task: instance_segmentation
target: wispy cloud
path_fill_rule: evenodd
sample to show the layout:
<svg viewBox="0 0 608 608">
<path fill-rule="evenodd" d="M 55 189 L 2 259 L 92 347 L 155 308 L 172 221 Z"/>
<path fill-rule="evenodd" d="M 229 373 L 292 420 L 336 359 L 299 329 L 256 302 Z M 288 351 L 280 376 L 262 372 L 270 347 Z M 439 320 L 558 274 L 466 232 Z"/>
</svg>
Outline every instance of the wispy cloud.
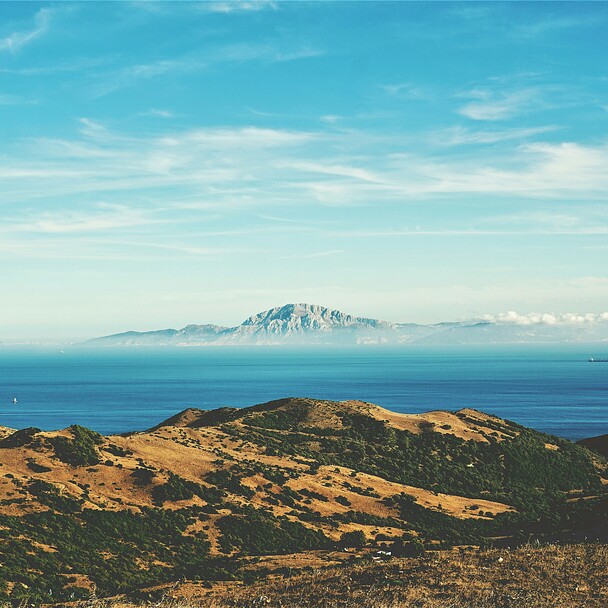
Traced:
<svg viewBox="0 0 608 608">
<path fill-rule="evenodd" d="M 398 134 L 272 129 L 253 126 L 170 130 L 165 122 L 161 133 L 117 132 L 98 120 L 82 118 L 77 135 L 69 139 L 32 139 L 4 154 L 0 168 L 0 238 L 3 252 L 20 257 L 114 260 L 138 260 L 203 256 L 207 259 L 256 255 L 260 260 L 341 258 L 344 244 L 367 238 L 432 239 L 471 239 L 571 235 L 602 238 L 608 235 L 607 217 L 600 212 L 608 190 L 608 146 L 533 141 L 523 145 L 505 136 L 499 152 L 481 147 L 462 155 L 437 145 L 428 150 Z M 412 221 L 409 227 L 381 221 L 425 201 L 424 207 L 474 200 L 487 221 L 468 217 L 462 221 L 422 218 Z M 501 214 L 492 211 L 496 200 L 525 200 L 543 201 L 546 212 Z M 379 221 L 349 224 L 350 216 L 372 208 Z M 575 211 L 567 202 L 574 197 L 587 200 Z M 548 208 L 544 201 L 562 202 L 560 210 Z M 346 213 L 337 207 L 351 207 Z M 328 214 L 318 212 L 323 205 Z"/>
<path fill-rule="evenodd" d="M 539 88 L 525 88 L 518 90 L 504 91 L 487 88 L 475 88 L 459 95 L 463 97 L 467 97 L 474 100 L 459 108 L 458 113 L 473 120 L 480 121 L 493 121 L 510 119 L 524 109 L 528 109 L 532 106 L 538 106 L 541 102 Z"/>
<path fill-rule="evenodd" d="M 512 29 L 513 37 L 531 39 L 541 37 L 555 33 L 562 33 L 566 30 L 569 30 L 586 27 L 596 27 L 600 26 L 606 22 L 606 11 L 598 10 L 592 14 L 560 17 L 554 16 L 548 16 L 542 19 L 518 25 Z"/>
<path fill-rule="evenodd" d="M 276 10 L 278 7 L 278 2 L 271 0 L 232 0 L 230 1 L 212 1 L 200 3 L 197 7 L 200 10 L 213 13 L 221 13 L 226 14 L 248 12 L 256 12 L 264 10 Z"/>
<path fill-rule="evenodd" d="M 439 146 L 453 146 L 487 144 L 493 144 L 501 142 L 526 140 L 535 137 L 544 133 L 552 132 L 561 129 L 556 124 L 538 127 L 485 130 L 473 130 L 460 126 L 456 126 L 437 131 L 431 134 L 429 138 L 432 144 Z"/>
<path fill-rule="evenodd" d="M 175 114 L 171 111 L 159 109 L 151 109 L 147 111 L 140 114 L 145 115 L 168 119 L 170 118 L 174 118 Z"/>
<path fill-rule="evenodd" d="M 196 58 L 190 57 L 172 60 L 160 60 L 148 63 L 136 64 L 124 67 L 101 74 L 100 82 L 93 86 L 91 91 L 93 97 L 102 97 L 120 89 L 136 84 L 138 81 L 145 80 L 160 76 L 169 73 L 176 75 L 188 73 L 202 68 L 202 62 Z"/>
<path fill-rule="evenodd" d="M 36 101 L 19 96 L 15 95 L 7 94 L 0 94 L 0 105 L 21 105 L 25 104 L 28 105 L 35 104 Z"/>
<path fill-rule="evenodd" d="M 73 139 L 33 139 L 18 156 L 6 157 L 0 169 L 5 200 L 23 201 L 52 196 L 62 197 L 97 192 L 131 197 L 136 193 L 149 199 L 167 201 L 167 191 L 171 188 L 171 199 L 183 208 L 239 207 L 285 205 L 289 202 L 362 205 L 378 204 L 384 201 L 405 202 L 414 198 L 457 197 L 465 194 L 567 199 L 573 196 L 601 200 L 608 189 L 608 145 L 584 145 L 573 142 L 547 143 L 536 139 L 547 128 L 474 132 L 459 130 L 450 132 L 446 138 L 451 145 L 504 141 L 504 147 L 489 154 L 473 147 L 467 155 L 440 154 L 437 145 L 427 154 L 414 142 L 392 135 L 364 134 L 356 132 L 319 132 L 252 127 L 195 129 L 151 135 L 118 134 L 91 119 L 81 119 L 81 136 Z"/>
<path fill-rule="evenodd" d="M 427 101 L 437 99 L 437 93 L 429 88 L 428 86 L 422 86 L 407 82 L 408 83 L 391 84 L 382 86 L 383 90 L 390 95 L 403 99 L 415 101 Z"/>
<path fill-rule="evenodd" d="M 458 23 L 456 27 L 446 29 L 447 33 L 462 33 L 463 28 L 473 33 L 478 44 L 481 39 L 486 43 L 498 41 L 512 40 L 519 44 L 524 43 L 546 42 L 552 36 L 565 36 L 569 33 L 585 28 L 602 28 L 606 22 L 608 15 L 599 2 L 595 8 L 577 14 L 561 11 L 553 11 L 544 7 L 539 11 L 529 11 L 521 10 L 514 13 L 503 3 L 453 3 L 445 12 L 451 23 Z M 560 39 L 561 44 L 565 41 Z"/>
<path fill-rule="evenodd" d="M 0 73 L 24 76 L 45 76 L 57 74 L 69 74 L 77 72 L 87 72 L 106 65 L 112 61 L 111 56 L 105 57 L 84 58 L 80 57 L 68 62 L 60 63 L 52 62 L 47 65 L 43 65 L 26 67 L 0 67 Z"/>
<path fill-rule="evenodd" d="M 144 210 L 120 205 L 110 205 L 101 203 L 88 210 L 68 210 L 61 212 L 48 212 L 38 213 L 33 218 L 31 213 L 24 220 L 8 223 L 0 232 L 27 232 L 49 234 L 68 234 L 98 232 L 106 232 L 112 230 L 132 227 L 155 222 Z"/>
<path fill-rule="evenodd" d="M 0 50 L 3 50 L 15 53 L 44 34 L 48 29 L 51 21 L 52 9 L 42 8 L 35 14 L 33 27 L 27 30 L 15 31 L 0 40 Z"/>
<path fill-rule="evenodd" d="M 324 50 L 307 46 L 299 47 L 284 46 L 278 44 L 255 44 L 241 43 L 218 47 L 207 51 L 203 54 L 189 54 L 171 59 L 160 59 L 145 63 L 140 63 L 126 66 L 100 74 L 98 83 L 93 86 L 92 93 L 94 97 L 102 97 L 120 89 L 134 85 L 143 80 L 148 80 L 163 76 L 169 76 L 173 77 L 186 75 L 214 68 L 221 65 L 245 63 L 255 61 L 273 63 L 286 62 L 323 56 Z"/>
</svg>

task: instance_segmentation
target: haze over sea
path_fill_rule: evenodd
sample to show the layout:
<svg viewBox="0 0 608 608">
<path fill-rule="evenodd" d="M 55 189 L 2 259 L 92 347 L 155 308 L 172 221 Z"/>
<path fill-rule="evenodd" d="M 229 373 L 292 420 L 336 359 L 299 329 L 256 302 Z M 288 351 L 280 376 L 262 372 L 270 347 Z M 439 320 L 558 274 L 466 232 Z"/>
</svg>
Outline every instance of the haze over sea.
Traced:
<svg viewBox="0 0 608 608">
<path fill-rule="evenodd" d="M 289 396 L 303 396 L 334 400 L 358 399 L 371 402 L 398 412 L 413 413 L 437 409 L 476 408 L 552 434 L 574 439 L 608 433 L 608 363 L 589 363 L 587 358 L 605 356 L 598 345 L 520 346 L 383 348 L 366 346 L 347 350 L 330 348 L 240 347 L 164 349 L 51 349 L 0 348 L 0 425 L 16 428 L 34 426 L 47 430 L 80 424 L 105 434 L 145 429 L 188 407 L 208 409 L 224 406 L 246 406 Z"/>
</svg>

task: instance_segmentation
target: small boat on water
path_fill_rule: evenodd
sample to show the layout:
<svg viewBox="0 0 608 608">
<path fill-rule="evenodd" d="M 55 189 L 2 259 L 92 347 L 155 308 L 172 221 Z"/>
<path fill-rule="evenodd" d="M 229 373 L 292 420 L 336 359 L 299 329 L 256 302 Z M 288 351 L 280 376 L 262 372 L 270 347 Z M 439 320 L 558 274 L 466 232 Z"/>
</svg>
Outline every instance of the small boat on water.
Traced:
<svg viewBox="0 0 608 608">
<path fill-rule="evenodd" d="M 588 362 L 599 363 L 608 363 L 608 359 L 604 358 L 596 359 L 598 358 L 589 358 Z"/>
<path fill-rule="evenodd" d="M 13 398 L 12 402 L 13 404 L 17 404 L 17 398 L 15 398 L 17 397 Z"/>
</svg>

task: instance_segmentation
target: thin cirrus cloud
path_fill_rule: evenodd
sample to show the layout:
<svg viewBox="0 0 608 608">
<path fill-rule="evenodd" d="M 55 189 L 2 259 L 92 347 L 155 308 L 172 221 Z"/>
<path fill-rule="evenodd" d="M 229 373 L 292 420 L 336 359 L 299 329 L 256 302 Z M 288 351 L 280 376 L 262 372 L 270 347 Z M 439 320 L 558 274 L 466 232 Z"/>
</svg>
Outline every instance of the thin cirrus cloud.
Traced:
<svg viewBox="0 0 608 608">
<path fill-rule="evenodd" d="M 102 73 L 98 76 L 99 82 L 92 87 L 90 95 L 94 98 L 103 97 L 118 90 L 135 85 L 142 80 L 149 80 L 163 76 L 178 77 L 210 69 L 225 64 L 254 62 L 279 63 L 324 56 L 325 50 L 309 46 L 293 48 L 284 47 L 277 44 L 241 43 L 239 44 L 225 45 L 217 48 L 208 50 L 203 54 L 189 54 L 173 59 L 159 59 L 151 62 L 129 65 Z"/>
<path fill-rule="evenodd" d="M 600 8 L 586 11 L 586 14 L 567 14 L 559 15 L 542 9 L 540 17 L 517 10 L 516 14 L 521 18 L 513 20 L 509 13 L 508 5 L 504 3 L 454 3 L 447 13 L 453 20 L 459 21 L 459 27 L 447 31 L 459 32 L 463 27 L 474 31 L 484 38 L 489 33 L 493 39 L 511 39 L 520 43 L 524 42 L 535 43 L 543 42 L 554 35 L 562 36 L 567 32 L 602 27 L 607 17 L 606 12 Z"/>
<path fill-rule="evenodd" d="M 30 213 L 22 220 L 11 222 L 6 222 L 5 227 L 0 232 L 23 232 L 53 234 L 71 234 L 106 231 L 137 226 L 152 223 L 157 220 L 152 219 L 144 210 L 131 208 L 123 205 L 111 205 L 100 203 L 85 211 L 76 211 L 72 210 L 51 212 L 44 212 L 33 217 Z"/>
<path fill-rule="evenodd" d="M 523 127 L 507 129 L 481 130 L 473 130 L 460 126 L 450 127 L 430 134 L 428 139 L 433 144 L 439 146 L 454 146 L 488 144 L 493 144 L 501 142 L 527 140 L 542 134 L 552 132 L 560 129 L 559 125 L 548 125 L 536 127 Z"/>
<path fill-rule="evenodd" d="M 202 11 L 213 13 L 218 13 L 227 14 L 247 12 L 256 12 L 266 10 L 278 10 L 278 2 L 271 0 L 241 0 L 237 2 L 229 1 L 212 1 L 199 4 L 197 8 Z"/>
<path fill-rule="evenodd" d="M 512 91 L 496 91 L 491 89 L 477 88 L 462 94 L 461 97 L 468 97 L 474 100 L 460 107 L 458 113 L 470 119 L 478 121 L 488 121 L 507 120 L 524 110 L 528 111 L 531 107 L 538 107 L 541 102 L 538 88 L 528 88 Z"/>
<path fill-rule="evenodd" d="M 542 37 L 550 34 L 561 33 L 566 30 L 600 26 L 606 22 L 606 12 L 598 10 L 593 15 L 587 15 L 564 17 L 550 17 L 527 23 L 523 23 L 512 29 L 512 35 L 516 38 L 533 38 Z"/>
<path fill-rule="evenodd" d="M 608 146 L 562 142 L 553 143 L 538 141 L 509 145 L 508 137 L 501 135 L 506 147 L 489 154 L 482 149 L 462 157 L 451 154 L 442 157 L 435 148 L 427 154 L 407 143 L 398 148 L 392 135 L 383 142 L 381 133 L 371 138 L 374 146 L 366 147 L 367 140 L 354 132 L 319 132 L 252 127 L 193 129 L 152 136 L 115 133 L 92 121 L 85 121 L 79 139 L 36 139 L 2 165 L 3 191 L 15 201 L 34 200 L 39 197 L 58 197 L 96 192 L 111 193 L 122 202 L 138 193 L 150 200 L 166 201 L 166 188 L 173 188 L 171 199 L 206 197 L 208 206 L 227 207 L 289 205 L 291 201 L 300 201 L 309 207 L 312 203 L 369 205 L 372 201 L 405 203 L 415 197 L 456 197 L 463 194 L 521 195 L 535 198 L 585 196 L 591 199 L 603 199 L 608 188 Z M 478 136 L 490 141 L 493 135 Z M 45 180 L 32 181 L 34 176 Z"/>
<path fill-rule="evenodd" d="M 414 101 L 430 101 L 438 99 L 438 93 L 427 86 L 418 85 L 408 82 L 404 83 L 383 85 L 382 88 L 387 94 L 402 99 Z"/>
<path fill-rule="evenodd" d="M 44 8 L 38 11 L 34 17 L 34 23 L 32 28 L 25 30 L 21 30 L 15 31 L 5 37 L 0 39 L 0 51 L 7 51 L 13 53 L 19 52 L 22 48 L 31 43 L 48 31 L 51 19 L 52 9 Z"/>
</svg>

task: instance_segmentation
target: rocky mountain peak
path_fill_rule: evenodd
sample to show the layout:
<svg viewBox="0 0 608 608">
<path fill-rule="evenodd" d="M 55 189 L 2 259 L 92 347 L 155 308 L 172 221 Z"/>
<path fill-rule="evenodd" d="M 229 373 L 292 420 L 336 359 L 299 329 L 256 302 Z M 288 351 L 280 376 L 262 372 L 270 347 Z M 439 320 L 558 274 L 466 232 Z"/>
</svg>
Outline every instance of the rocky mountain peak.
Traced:
<svg viewBox="0 0 608 608">
<path fill-rule="evenodd" d="M 269 333 L 283 334 L 302 333 L 309 331 L 330 332 L 337 328 L 358 327 L 381 328 L 390 327 L 389 323 L 372 319 L 351 316 L 322 306 L 303 303 L 289 304 L 264 311 L 250 317 L 243 322 L 242 326 L 258 328 Z"/>
</svg>

